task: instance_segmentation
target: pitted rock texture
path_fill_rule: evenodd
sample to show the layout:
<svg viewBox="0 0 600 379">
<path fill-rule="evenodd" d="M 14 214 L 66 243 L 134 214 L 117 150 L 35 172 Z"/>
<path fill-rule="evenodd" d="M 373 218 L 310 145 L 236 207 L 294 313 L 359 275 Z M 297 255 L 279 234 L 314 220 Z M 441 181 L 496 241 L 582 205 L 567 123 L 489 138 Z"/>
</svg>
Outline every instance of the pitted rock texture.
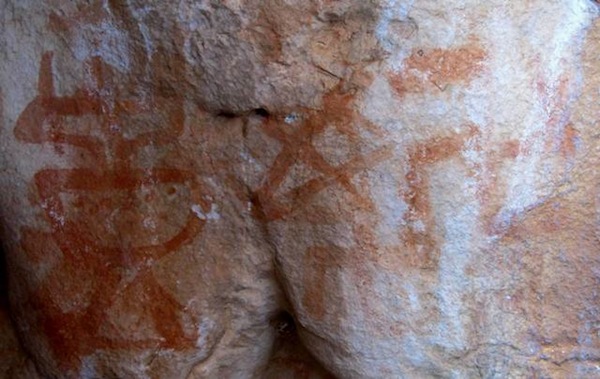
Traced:
<svg viewBox="0 0 600 379">
<path fill-rule="evenodd" d="M 249 0 L 160 2 L 131 0 L 53 1 L 9 0 L 0 3 L 1 28 L 0 51 L 0 208 L 9 282 L 10 313 L 16 334 L 3 314 L 1 341 L 15 353 L 4 364 L 14 376 L 70 378 L 330 378 L 516 377 L 591 378 L 600 376 L 600 190 L 599 92 L 600 86 L 600 24 L 597 4 L 591 0 L 440 1 L 426 0 L 313 1 Z"/>
</svg>

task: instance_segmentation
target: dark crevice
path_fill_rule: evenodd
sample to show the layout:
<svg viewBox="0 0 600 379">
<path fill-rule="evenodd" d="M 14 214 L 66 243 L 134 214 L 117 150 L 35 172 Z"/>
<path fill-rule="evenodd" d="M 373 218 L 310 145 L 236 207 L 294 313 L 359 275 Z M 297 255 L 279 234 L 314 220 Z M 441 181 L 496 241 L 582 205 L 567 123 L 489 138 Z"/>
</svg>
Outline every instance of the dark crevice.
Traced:
<svg viewBox="0 0 600 379">
<path fill-rule="evenodd" d="M 20 373 L 15 375 L 23 378 L 22 373 L 26 372 L 27 377 L 36 378 L 42 378 L 45 376 L 38 374 L 42 371 L 30 351 L 26 349 L 22 338 L 19 334 L 16 322 L 10 308 L 9 298 L 8 265 L 7 250 L 0 239 L 0 312 L 4 312 L 8 317 L 9 325 L 3 325 L 4 331 L 9 328 L 9 333 L 14 333 L 14 344 L 7 346 L 0 346 L 0 348 L 7 348 L 14 353 L 14 359 L 9 372 Z M 0 225 L 0 235 L 2 235 L 2 225 Z M 0 322 L 4 321 L 0 317 Z M 13 377 L 11 373 L 9 377 Z"/>
<path fill-rule="evenodd" d="M 296 328 L 295 321 L 293 317 L 289 312 L 285 311 L 281 311 L 280 313 L 275 316 L 271 320 L 271 325 L 276 329 L 277 335 L 281 338 L 289 337 L 293 336 L 296 332 Z"/>
<path fill-rule="evenodd" d="M 4 249 L 1 240 L 0 243 L 0 309 L 8 309 L 8 275 L 6 258 Z"/>
<path fill-rule="evenodd" d="M 268 220 L 260 194 L 246 187 L 246 193 L 248 200 L 252 205 L 254 219 L 258 222 L 263 237 L 272 254 L 273 271 L 274 279 L 282 295 L 279 306 L 279 311 L 273 314 L 269 322 L 274 331 L 274 337 L 269 360 L 260 377 L 266 379 L 293 378 L 308 377 L 316 379 L 336 379 L 333 375 L 313 356 L 302 340 L 299 331 L 299 325 L 294 315 L 293 307 L 289 301 L 290 295 L 285 284 L 285 279 L 279 258 L 278 249 L 268 227 Z"/>
<path fill-rule="evenodd" d="M 249 115 L 253 115 L 264 118 L 267 118 L 271 116 L 271 114 L 265 107 L 261 107 L 250 110 L 241 111 L 237 112 L 229 110 L 219 110 L 215 112 L 215 116 L 228 119 L 232 119 L 240 117 L 244 117 Z"/>
<path fill-rule="evenodd" d="M 230 111 L 225 110 L 221 110 L 216 113 L 217 117 L 227 118 L 228 119 L 232 119 L 237 117 L 239 116 L 235 113 Z"/>
<path fill-rule="evenodd" d="M 258 116 L 266 118 L 270 116 L 270 112 L 264 108 L 261 107 L 254 110 L 253 113 Z"/>
<path fill-rule="evenodd" d="M 318 379 L 335 379 L 335 376 L 328 372 L 319 361 L 315 359 L 304 345 L 299 335 L 293 315 L 289 312 L 284 310 L 276 314 L 271 320 L 271 325 L 275 331 L 276 338 L 272 347 L 271 356 L 263 376 L 266 379 L 271 379 L 287 377 L 291 378 L 308 377 Z"/>
</svg>

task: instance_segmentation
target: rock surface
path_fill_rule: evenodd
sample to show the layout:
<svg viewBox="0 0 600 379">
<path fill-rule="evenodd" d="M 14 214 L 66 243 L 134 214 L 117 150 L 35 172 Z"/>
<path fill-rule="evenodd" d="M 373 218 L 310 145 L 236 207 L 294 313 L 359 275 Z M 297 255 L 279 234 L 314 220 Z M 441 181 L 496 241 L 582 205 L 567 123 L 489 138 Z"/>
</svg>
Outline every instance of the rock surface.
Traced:
<svg viewBox="0 0 600 379">
<path fill-rule="evenodd" d="M 440 1 L 426 0 L 311 1 L 245 0 L 164 2 L 129 0 L 61 1 L 6 0 L 0 4 L 0 175 L 2 238 L 7 255 L 11 314 L 23 353 L 7 323 L 0 320 L 0 350 L 14 345 L 14 359 L 0 364 L 33 379 L 31 356 L 40 377 L 81 378 L 321 378 L 523 377 L 582 378 L 600 376 L 600 135 L 597 130 L 600 113 L 600 23 L 596 4 L 590 0 Z"/>
</svg>

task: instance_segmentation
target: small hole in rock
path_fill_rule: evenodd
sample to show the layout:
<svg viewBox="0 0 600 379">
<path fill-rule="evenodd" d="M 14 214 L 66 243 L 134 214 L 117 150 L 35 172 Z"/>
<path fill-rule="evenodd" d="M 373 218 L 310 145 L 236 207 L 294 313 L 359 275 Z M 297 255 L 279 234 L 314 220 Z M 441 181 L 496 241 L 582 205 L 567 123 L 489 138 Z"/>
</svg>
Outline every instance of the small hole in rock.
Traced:
<svg viewBox="0 0 600 379">
<path fill-rule="evenodd" d="M 258 108 L 254 110 L 254 114 L 261 117 L 265 117 L 265 118 L 270 116 L 270 115 L 269 111 L 264 108 Z"/>
<path fill-rule="evenodd" d="M 293 316 L 288 312 L 282 311 L 273 318 L 271 322 L 272 326 L 275 328 L 277 333 L 282 337 L 291 336 L 295 333 L 296 329 L 295 322 Z"/>
</svg>

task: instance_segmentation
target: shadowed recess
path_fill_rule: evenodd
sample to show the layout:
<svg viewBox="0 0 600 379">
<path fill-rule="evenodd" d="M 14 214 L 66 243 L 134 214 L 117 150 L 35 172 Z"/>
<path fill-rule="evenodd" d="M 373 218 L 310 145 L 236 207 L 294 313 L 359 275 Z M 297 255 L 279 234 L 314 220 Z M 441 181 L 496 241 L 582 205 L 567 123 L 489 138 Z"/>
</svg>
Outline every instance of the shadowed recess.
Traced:
<svg viewBox="0 0 600 379">
<path fill-rule="evenodd" d="M 323 367 L 321 363 L 312 356 L 303 344 L 298 334 L 296 323 L 293 316 L 288 312 L 282 311 L 271 319 L 271 326 L 276 330 L 276 339 L 273 346 L 270 360 L 262 377 L 266 379 L 292 378 L 335 379 L 335 377 Z"/>
<path fill-rule="evenodd" d="M 6 259 L 3 246 L 0 240 L 0 309 L 8 309 L 8 285 L 7 283 L 8 279 L 7 270 Z"/>
</svg>

